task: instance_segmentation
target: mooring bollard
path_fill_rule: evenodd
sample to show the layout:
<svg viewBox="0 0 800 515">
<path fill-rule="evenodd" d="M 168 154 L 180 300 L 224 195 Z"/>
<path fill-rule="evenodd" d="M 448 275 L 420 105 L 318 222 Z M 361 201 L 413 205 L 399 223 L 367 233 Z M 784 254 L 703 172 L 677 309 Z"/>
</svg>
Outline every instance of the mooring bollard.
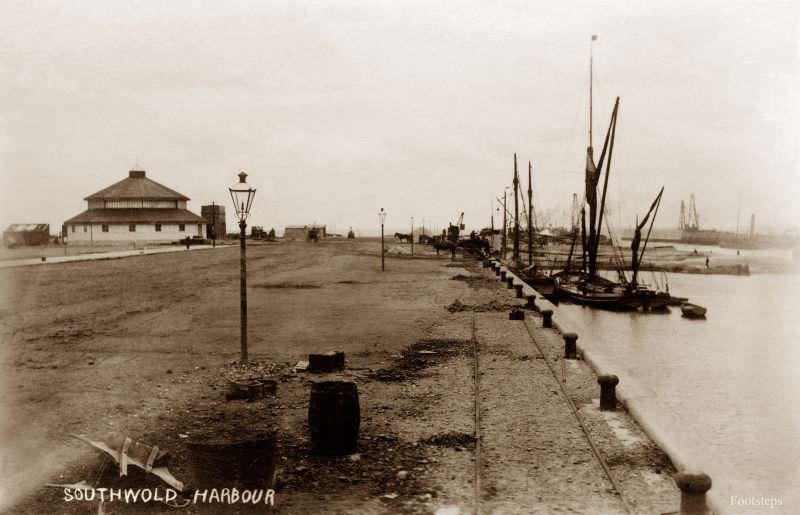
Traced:
<svg viewBox="0 0 800 515">
<path fill-rule="evenodd" d="M 507 287 L 508 289 L 512 289 L 514 286 L 514 277 L 512 276 L 508 276 L 506 277 Z"/>
<path fill-rule="evenodd" d="M 600 375 L 597 380 L 601 387 L 600 404 L 600 411 L 615 411 L 616 409 L 617 400 L 615 392 L 615 388 L 619 381 L 618 377 L 615 375 Z"/>
<path fill-rule="evenodd" d="M 533 295 L 528 295 L 527 297 L 527 301 L 526 308 L 535 310 L 537 307 L 535 301 L 537 296 Z"/>
<path fill-rule="evenodd" d="M 506 281 L 506 277 L 507 271 L 505 270 L 500 270 L 499 274 L 500 276 L 501 281 Z"/>
<path fill-rule="evenodd" d="M 682 472 L 675 476 L 675 481 L 678 487 L 681 491 L 680 515 L 707 515 L 710 511 L 706 502 L 706 492 L 711 488 L 712 484 L 711 478 L 706 474 L 701 472 L 693 473 Z"/>
<path fill-rule="evenodd" d="M 575 333 L 569 332 L 563 334 L 563 338 L 565 343 L 565 353 L 564 357 L 567 359 L 576 359 L 576 341 L 579 336 Z"/>
<path fill-rule="evenodd" d="M 552 326 L 552 321 L 553 311 L 549 309 L 542 310 L 543 322 L 542 326 L 545 328 L 551 328 Z"/>
<path fill-rule="evenodd" d="M 514 286 L 516 293 L 516 298 L 523 298 L 523 290 L 522 292 L 524 285 L 522 284 L 514 284 Z"/>
</svg>

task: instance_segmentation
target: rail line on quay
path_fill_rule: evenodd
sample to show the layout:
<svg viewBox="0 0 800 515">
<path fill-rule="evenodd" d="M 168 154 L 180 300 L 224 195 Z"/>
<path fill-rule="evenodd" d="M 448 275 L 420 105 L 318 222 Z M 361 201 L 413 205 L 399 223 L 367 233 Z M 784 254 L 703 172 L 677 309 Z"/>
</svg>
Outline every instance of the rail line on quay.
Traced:
<svg viewBox="0 0 800 515">
<path fill-rule="evenodd" d="M 483 467 L 482 458 L 481 430 L 480 419 L 481 406 L 480 405 L 480 376 L 479 343 L 476 334 L 476 316 L 473 310 L 472 317 L 472 324 L 471 339 L 473 346 L 473 390 L 474 392 L 475 454 L 474 486 L 475 494 L 474 506 L 476 515 L 481 515 L 482 487 L 481 475 Z"/>
<path fill-rule="evenodd" d="M 595 457 L 603 469 L 606 476 L 611 483 L 626 513 L 634 513 L 633 509 L 623 494 L 623 490 L 611 471 L 596 444 L 593 440 L 579 413 L 577 406 L 569 395 L 566 389 L 566 370 L 562 365 L 563 377 L 563 381 L 559 379 L 556 370 L 552 365 L 541 347 L 536 340 L 527 320 L 522 320 L 532 342 L 540 354 L 545 357 L 544 361 L 551 373 L 555 381 L 558 385 L 563 397 L 567 402 L 574 416 L 581 428 L 582 432 L 592 451 Z M 564 357 L 558 359 L 564 364 Z"/>
<path fill-rule="evenodd" d="M 482 475 L 483 467 L 481 421 L 480 382 L 480 345 L 477 335 L 477 325 L 475 311 L 472 315 L 471 340 L 473 353 L 472 366 L 473 384 L 474 434 L 475 438 L 474 495 L 474 515 L 481 515 L 483 494 L 482 489 Z M 564 381 L 560 380 L 556 370 L 548 358 L 544 360 L 554 380 L 558 384 L 562 395 L 579 425 L 585 438 L 588 443 L 595 458 L 599 463 L 617 495 L 626 514 L 635 512 L 623 493 L 623 489 L 611 471 L 583 421 L 574 402 L 569 396 L 565 386 L 566 374 L 564 369 Z M 522 320 L 532 342 L 539 354 L 546 358 L 546 354 L 535 338 L 532 330 L 527 321 Z M 561 358 L 562 366 L 565 361 Z"/>
<path fill-rule="evenodd" d="M 708 454 L 709 450 L 690 429 L 691 425 L 678 425 L 681 417 L 631 371 L 624 364 L 573 341 L 573 352 L 577 351 L 583 360 L 599 378 L 612 372 L 622 378 L 624 384 L 616 389 L 616 398 L 651 441 L 665 453 L 678 472 L 674 479 L 677 487 L 681 492 L 681 507 L 685 504 L 700 513 L 706 513 L 711 509 L 714 513 L 725 514 L 732 513 L 727 493 L 731 492 L 754 491 L 749 481 L 729 477 L 726 472 L 732 468 L 728 461 L 714 453 Z M 517 277 L 498 259 L 490 259 L 485 266 L 490 266 L 499 274 L 512 276 L 515 282 L 523 283 L 522 290 L 517 292 L 529 301 L 526 307 L 540 312 L 544 317 L 543 326 L 552 328 L 563 336 L 573 331 L 552 320 L 556 308 L 533 288 Z M 551 372 L 574 413 L 577 409 L 567 394 L 552 365 L 548 362 Z M 614 485 L 627 512 L 632 512 L 620 489 Z M 527 322 L 526 327 L 534 344 L 539 347 Z M 715 477 L 716 488 L 709 491 L 711 484 L 711 477 Z M 704 453 L 706 457 L 702 460 L 697 457 Z M 567 323 L 571 326 L 573 322 L 567 319 Z M 607 465 L 601 460 L 605 471 Z M 587 433 L 587 439 L 592 443 Z"/>
<path fill-rule="evenodd" d="M 538 353 L 544 357 L 544 361 L 548 368 L 554 380 L 558 385 L 562 396 L 566 401 L 584 436 L 594 456 L 617 495 L 621 505 L 626 513 L 634 513 L 635 511 L 626 497 L 620 484 L 616 479 L 613 474 L 583 421 L 576 405 L 568 393 L 566 386 L 566 374 L 565 361 L 563 357 L 559 357 L 562 371 L 562 379 L 558 378 L 558 373 L 537 341 L 527 319 L 522 320 L 531 341 Z M 476 378 L 476 444 L 479 443 L 478 434 L 479 415 L 477 411 L 478 403 L 477 397 L 478 391 L 478 344 L 476 340 L 474 344 L 476 357 L 474 361 L 476 369 L 474 373 Z M 536 296 L 535 290 L 523 282 L 525 288 L 531 291 L 533 296 Z M 475 317 L 473 313 L 473 321 L 472 334 L 475 341 Z M 563 332 L 560 327 L 554 324 L 553 329 Z M 537 312 L 543 309 L 539 306 L 535 306 Z M 478 463 L 478 456 L 476 452 L 476 466 Z M 553 306 L 546 302 L 548 308 Z M 524 299 L 529 296 L 523 295 Z M 480 476 L 476 472 L 476 477 Z"/>
</svg>

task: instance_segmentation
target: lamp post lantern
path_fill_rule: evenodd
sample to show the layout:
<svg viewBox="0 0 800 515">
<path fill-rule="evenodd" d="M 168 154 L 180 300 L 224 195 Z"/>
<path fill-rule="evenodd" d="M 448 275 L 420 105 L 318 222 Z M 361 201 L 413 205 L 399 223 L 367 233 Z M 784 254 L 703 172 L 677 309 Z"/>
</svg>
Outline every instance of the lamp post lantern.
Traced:
<svg viewBox="0 0 800 515">
<path fill-rule="evenodd" d="M 411 217 L 410 221 L 411 223 L 411 231 L 410 235 L 411 243 L 411 254 L 413 257 L 414 251 L 414 217 Z"/>
<path fill-rule="evenodd" d="M 386 216 L 386 212 L 381 207 L 379 214 L 379 219 L 381 226 L 381 261 L 382 271 L 385 271 L 385 260 L 384 253 L 385 255 L 384 236 L 384 225 Z"/>
<path fill-rule="evenodd" d="M 239 222 L 240 232 L 240 295 L 241 313 L 240 317 L 241 325 L 241 362 L 245 364 L 248 360 L 247 337 L 247 301 L 246 278 L 246 245 L 245 238 L 246 220 L 249 214 L 252 203 L 256 190 L 246 183 L 247 174 L 244 171 L 238 174 L 239 178 L 239 182 L 230 187 L 229 190 L 235 209 L 235 215 Z"/>
</svg>

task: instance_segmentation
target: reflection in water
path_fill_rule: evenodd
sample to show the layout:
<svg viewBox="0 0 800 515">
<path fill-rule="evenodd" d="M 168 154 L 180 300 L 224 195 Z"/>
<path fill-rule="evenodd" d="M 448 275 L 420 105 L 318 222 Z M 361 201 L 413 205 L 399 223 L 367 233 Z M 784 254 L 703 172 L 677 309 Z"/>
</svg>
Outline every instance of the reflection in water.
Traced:
<svg viewBox="0 0 800 515">
<path fill-rule="evenodd" d="M 685 420 L 695 423 L 708 448 L 723 456 L 735 466 L 731 474 L 741 474 L 763 491 L 757 494 L 782 497 L 785 505 L 800 483 L 800 409 L 797 398 L 800 393 L 800 343 L 794 340 L 800 331 L 800 275 L 770 275 L 738 276 L 668 274 L 672 294 L 689 297 L 690 301 L 708 308 L 708 319 L 700 320 L 683 319 L 677 307 L 668 315 L 606 312 L 562 303 L 558 310 L 576 323 L 582 339 L 593 338 L 599 345 L 591 346 L 633 370 L 648 389 L 659 392 L 659 397 Z"/>
</svg>

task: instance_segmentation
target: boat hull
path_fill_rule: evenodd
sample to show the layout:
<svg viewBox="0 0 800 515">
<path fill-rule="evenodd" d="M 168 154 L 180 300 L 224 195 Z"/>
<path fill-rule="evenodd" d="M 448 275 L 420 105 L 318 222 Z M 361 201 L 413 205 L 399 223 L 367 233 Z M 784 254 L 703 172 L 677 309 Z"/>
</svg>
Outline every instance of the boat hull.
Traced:
<svg viewBox="0 0 800 515">
<path fill-rule="evenodd" d="M 682 315 L 687 318 L 705 318 L 707 310 L 705 307 L 699 306 L 694 304 L 686 303 L 681 306 Z"/>
<path fill-rule="evenodd" d="M 583 274 L 563 274 L 555 277 L 555 293 L 559 300 L 604 309 L 623 311 L 637 310 L 638 305 L 626 297 L 625 289 L 618 283 L 596 276 L 592 281 Z"/>
</svg>

